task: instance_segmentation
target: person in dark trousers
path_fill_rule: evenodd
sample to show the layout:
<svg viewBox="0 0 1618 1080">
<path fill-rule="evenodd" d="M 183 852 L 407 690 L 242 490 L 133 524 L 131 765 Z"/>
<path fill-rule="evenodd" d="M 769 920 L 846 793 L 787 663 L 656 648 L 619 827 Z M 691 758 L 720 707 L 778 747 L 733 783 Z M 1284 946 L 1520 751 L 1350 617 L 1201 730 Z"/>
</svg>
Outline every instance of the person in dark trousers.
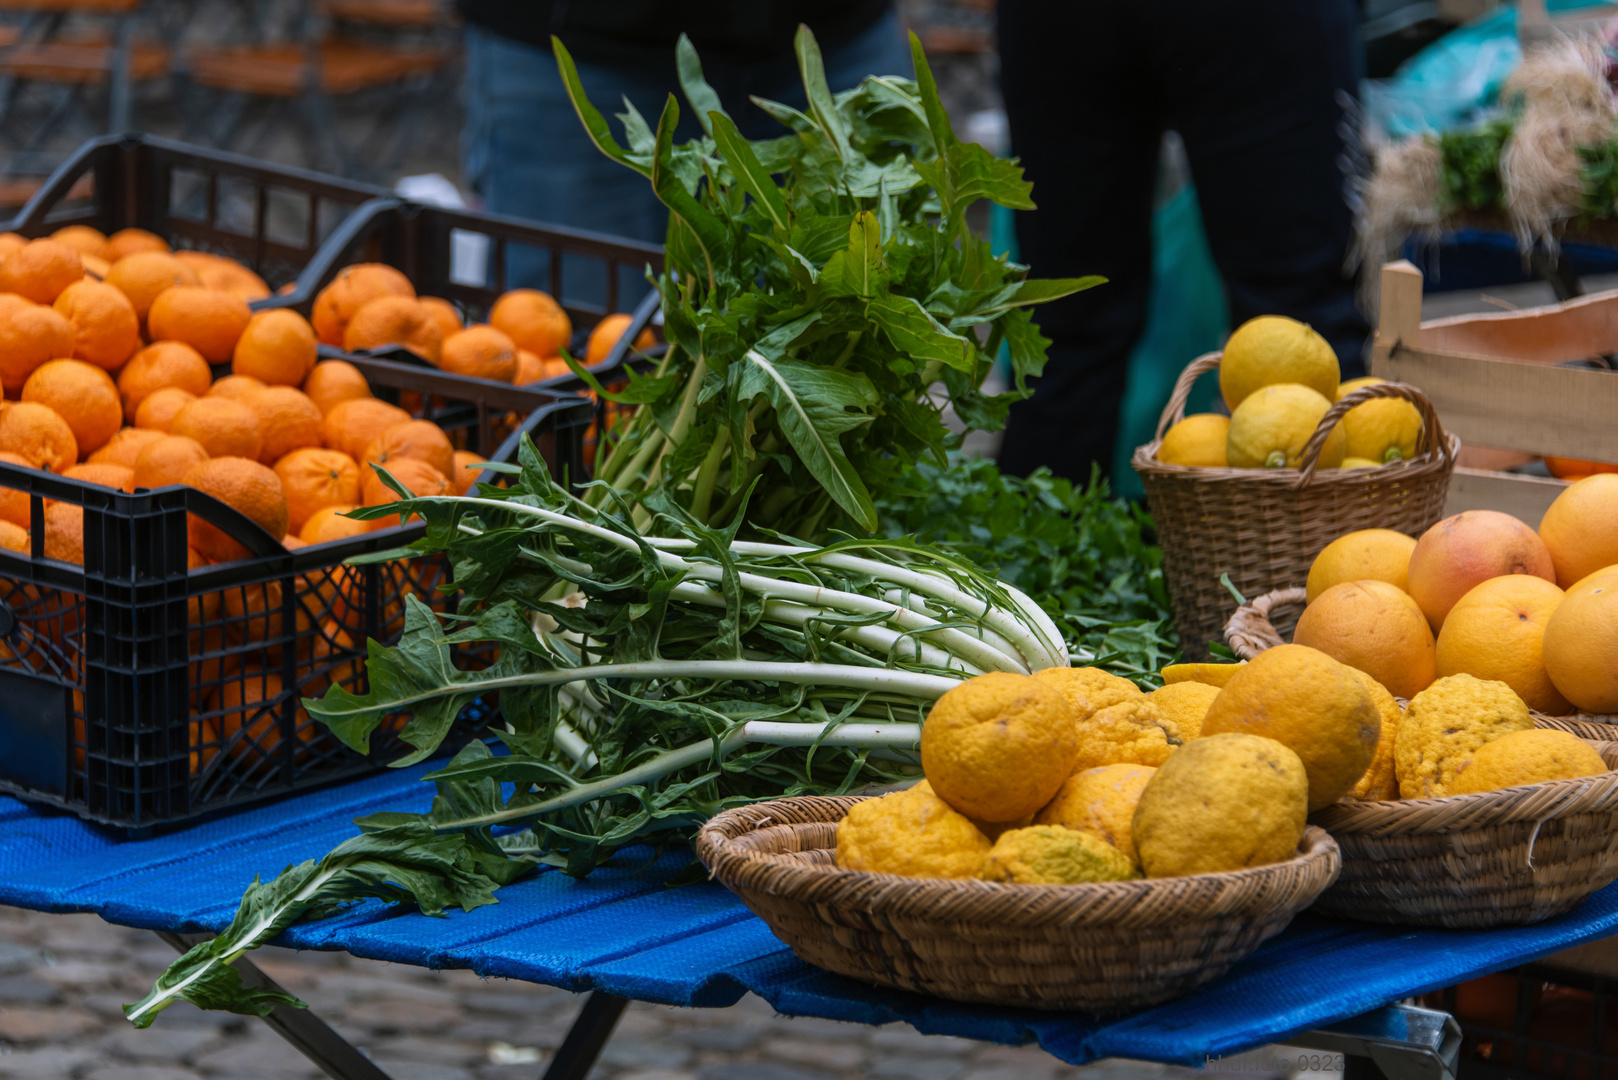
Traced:
<svg viewBox="0 0 1618 1080">
<path fill-rule="evenodd" d="M 675 141 L 693 138 L 700 130 L 679 88 L 674 51 L 680 33 L 688 33 L 700 56 L 705 76 L 744 135 L 755 140 L 788 133 L 748 100 L 753 95 L 807 108 L 792 40 L 800 22 L 810 26 L 823 52 L 828 82 L 834 92 L 853 87 L 869 74 L 913 74 L 908 45 L 891 0 L 457 0 L 466 22 L 468 113 L 463 136 L 463 165 L 467 180 L 489 211 L 662 244 L 667 214 L 645 178 L 603 156 L 590 142 L 565 92 L 552 50 L 551 35 L 560 38 L 575 60 L 584 90 L 625 142 L 614 118 L 627 98 L 654 129 L 670 92 L 678 96 L 682 120 Z M 508 254 L 508 284 L 546 288 L 546 253 L 516 249 Z M 569 290 L 579 283 L 570 271 Z"/>
<path fill-rule="evenodd" d="M 1094 461 L 1108 472 L 1118 431 L 1128 355 L 1146 325 L 1152 268 L 1151 219 L 1159 150 L 1165 130 L 1177 131 L 1184 142 L 1213 258 L 1223 278 L 1233 327 L 1258 314 L 1282 314 L 1309 323 L 1333 345 L 1346 378 L 1364 374 L 1362 352 L 1367 326 L 1355 305 L 1353 277 L 1344 269 L 1353 223 L 1344 195 L 1343 96 L 1357 93 L 1359 58 L 1356 0 L 1157 0 L 998 0 L 1000 72 L 1013 149 L 1033 182 L 1037 210 L 1016 215 L 1020 258 L 1042 278 L 1101 274 L 1110 283 L 1040 308 L 1036 320 L 1053 345 L 1032 397 L 1013 406 L 999 460 L 1003 470 L 1021 476 L 1042 465 L 1076 481 L 1088 480 Z"/>
</svg>

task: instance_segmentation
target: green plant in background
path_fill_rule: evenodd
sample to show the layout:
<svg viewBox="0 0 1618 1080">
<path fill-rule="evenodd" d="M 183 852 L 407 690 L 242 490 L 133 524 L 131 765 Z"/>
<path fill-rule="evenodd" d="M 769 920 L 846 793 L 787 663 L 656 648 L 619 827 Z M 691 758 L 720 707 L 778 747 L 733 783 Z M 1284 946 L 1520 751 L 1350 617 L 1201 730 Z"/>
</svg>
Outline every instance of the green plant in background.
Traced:
<svg viewBox="0 0 1618 1080">
<path fill-rule="evenodd" d="M 1042 469 L 1025 479 L 1002 475 L 992 461 L 952 456 L 946 468 L 922 461 L 908 479 L 909 488 L 883 497 L 878 503 L 883 534 L 947 548 L 1034 598 L 1063 629 L 1076 662 L 1101 666 L 1150 686 L 1177 651 L 1170 624 L 1161 550 L 1149 542 L 1151 521 L 1139 504 L 1111 497 L 1105 481 L 1093 476 L 1089 486 L 1077 486 Z"/>
<path fill-rule="evenodd" d="M 1581 221 L 1608 220 L 1618 216 L 1618 140 L 1610 140 L 1597 146 L 1580 148 L 1580 173 L 1583 184 Z"/>
<path fill-rule="evenodd" d="M 873 494 L 892 489 L 920 459 L 939 460 L 960 441 L 942 422 L 946 402 L 930 395 L 941 384 L 954 411 L 969 427 L 993 431 L 1044 364 L 1048 341 L 1038 333 L 1027 308 L 1101 283 L 1101 278 L 1034 280 L 969 230 L 965 210 L 979 199 L 1018 209 L 1034 208 L 1020 166 L 955 137 L 917 39 L 911 38 L 917 80 L 872 75 L 853 90 L 831 94 L 814 37 L 800 26 L 795 43 L 809 110 L 754 98 L 788 133 L 755 143 L 742 138 L 705 80 L 695 50 L 682 38 L 678 55 L 679 80 L 705 134 L 677 147 L 672 139 L 681 112 L 672 94 L 654 128 L 626 102 L 623 146 L 582 90 L 571 58 L 559 40 L 554 46 L 564 81 L 585 129 L 603 153 L 646 177 L 670 212 L 665 272 L 658 280 L 669 351 L 655 370 L 610 399 L 641 406 L 604 447 L 594 474 L 607 485 L 587 496 L 599 508 L 615 495 L 629 500 L 642 527 L 654 520 L 646 500 L 660 493 L 702 524 L 736 525 L 744 494 L 756 480 L 763 494 L 742 525 L 816 540 L 837 529 L 867 534 L 878 526 Z M 988 396 L 979 389 L 1003 343 L 1008 348 L 1015 390 Z"/>
<path fill-rule="evenodd" d="M 1503 209 L 1504 194 L 1499 172 L 1499 160 L 1502 148 L 1516 126 L 1511 118 L 1499 117 L 1472 128 L 1446 131 L 1436 137 L 1441 156 L 1441 184 L 1440 211 L 1447 214 L 1463 210 L 1479 211 Z"/>
</svg>

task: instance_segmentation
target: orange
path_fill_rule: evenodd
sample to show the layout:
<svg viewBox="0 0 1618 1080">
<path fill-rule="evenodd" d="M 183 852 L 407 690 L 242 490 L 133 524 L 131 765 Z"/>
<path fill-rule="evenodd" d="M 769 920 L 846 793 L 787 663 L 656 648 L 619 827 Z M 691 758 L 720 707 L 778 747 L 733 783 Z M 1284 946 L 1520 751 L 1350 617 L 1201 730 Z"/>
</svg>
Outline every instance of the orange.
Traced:
<svg viewBox="0 0 1618 1080">
<path fill-rule="evenodd" d="M 314 368 L 317 358 L 317 341 L 312 327 L 299 313 L 288 309 L 274 309 L 254 313 L 236 344 L 232 359 L 232 373 L 254 377 L 266 385 L 300 386 Z"/>
<path fill-rule="evenodd" d="M 438 297 L 424 296 L 419 298 L 420 303 L 440 329 L 441 339 L 447 340 L 448 337 L 462 329 L 465 325 L 459 310 L 449 301 Z"/>
<path fill-rule="evenodd" d="M 470 466 L 480 466 L 488 460 L 479 454 L 458 450 L 453 453 L 451 470 L 446 476 L 457 495 L 464 495 L 471 491 L 482 469 Z"/>
<path fill-rule="evenodd" d="M 229 677 L 219 689 L 217 706 L 223 714 L 218 718 L 220 733 L 232 756 L 242 756 L 274 762 L 280 756 L 275 752 L 282 739 L 282 714 L 286 709 L 289 696 L 284 690 L 280 675 L 254 669 Z M 320 737 L 324 730 L 309 718 L 305 710 L 298 706 L 294 711 L 295 734 L 300 742 L 307 743 Z"/>
<path fill-rule="evenodd" d="M 267 387 L 263 382 L 251 376 L 233 374 L 225 376 L 213 382 L 204 396 L 227 399 L 246 404 Z"/>
<path fill-rule="evenodd" d="M 85 224 L 74 224 L 63 227 L 50 235 L 50 239 L 55 240 L 75 249 L 82 256 L 92 256 L 105 260 L 108 256 L 108 238 L 99 230 Z"/>
<path fill-rule="evenodd" d="M 1538 532 L 1550 553 L 1558 584 L 1567 589 L 1594 571 L 1608 565 L 1618 564 L 1618 474 L 1599 473 L 1576 482 L 1559 494 L 1541 520 Z"/>
<path fill-rule="evenodd" d="M 530 289 L 516 289 L 503 294 L 491 308 L 489 322 L 508 336 L 518 346 L 529 350 L 542 358 L 557 354 L 570 343 L 572 331 L 570 319 L 551 296 L 541 291 Z"/>
<path fill-rule="evenodd" d="M 78 360 L 53 360 L 39 366 L 28 378 L 21 393 L 21 400 L 47 406 L 64 420 L 72 430 L 79 453 L 85 455 L 105 445 L 123 424 L 123 410 L 116 385 L 106 371 L 94 365 Z"/>
<path fill-rule="evenodd" d="M 370 300 L 357 310 L 345 328 L 342 346 L 346 351 L 377 350 L 395 346 L 403 347 L 430 362 L 437 363 L 443 346 L 442 332 L 434 316 L 415 297 L 385 296 Z"/>
<path fill-rule="evenodd" d="M 165 436 L 163 432 L 133 427 L 121 428 L 105 445 L 84 459 L 91 464 L 110 464 L 121 465 L 132 469 L 142 449 Z"/>
<path fill-rule="evenodd" d="M 117 384 L 122 398 L 126 420 L 134 424 L 138 406 L 151 392 L 168 387 L 178 388 L 198 397 L 207 394 L 213 379 L 208 362 L 192 346 L 176 341 L 163 341 L 154 343 L 136 352 L 118 373 Z"/>
<path fill-rule="evenodd" d="M 1345 582 L 1364 580 L 1381 580 L 1403 590 L 1407 588 L 1410 554 L 1416 548 L 1417 540 L 1390 529 L 1364 529 L 1345 534 L 1328 544 L 1315 559 L 1310 568 L 1307 580 L 1307 598 L 1310 603 L 1331 586 Z"/>
<path fill-rule="evenodd" d="M 606 315 L 592 330 L 587 345 L 585 362 L 587 366 L 594 365 L 605 360 L 612 348 L 628 329 L 633 317 L 625 312 Z M 653 347 L 656 342 L 652 332 L 648 326 L 633 340 L 632 349 L 643 352 Z"/>
<path fill-rule="evenodd" d="M 105 279 L 106 283 L 119 289 L 130 299 L 142 324 L 146 323 L 152 303 L 164 291 L 175 286 L 195 286 L 199 284 L 196 274 L 188 267 L 171 255 L 163 252 L 146 251 L 133 254 L 114 262 Z"/>
<path fill-rule="evenodd" d="M 30 497 L 21 490 L 0 486 L 0 519 L 27 529 L 31 528 Z M 32 463 L 18 454 L 0 451 L 0 461 L 13 465 L 34 468 Z"/>
<path fill-rule="evenodd" d="M 169 253 L 170 247 L 167 242 L 155 234 L 143 229 L 131 227 L 116 231 L 107 238 L 106 247 L 102 255 L 110 262 L 114 263 L 130 255 L 145 252 Z"/>
<path fill-rule="evenodd" d="M 308 546 L 307 543 L 293 533 L 289 533 L 281 539 L 282 544 L 290 551 L 294 551 L 302 548 Z"/>
<path fill-rule="evenodd" d="M 37 303 L 51 304 L 63 290 L 84 277 L 83 263 L 77 250 L 57 240 L 39 239 L 29 242 L 7 256 L 0 264 L 0 292 L 16 294 Z"/>
<path fill-rule="evenodd" d="M 257 415 L 247 404 L 225 398 L 209 396 L 187 403 L 175 415 L 169 429 L 172 434 L 193 438 L 213 457 L 240 457 L 257 460 L 263 442 Z M 199 546 L 205 555 L 209 553 Z"/>
<path fill-rule="evenodd" d="M 44 508 L 45 537 L 43 546 L 45 558 L 80 565 L 84 563 L 84 544 L 83 507 L 63 502 L 52 502 Z"/>
<path fill-rule="evenodd" d="M 230 258 L 200 251 L 181 251 L 174 253 L 176 258 L 189 267 L 197 274 L 200 284 L 205 287 L 235 294 L 249 301 L 267 298 L 272 292 L 262 277 L 242 264 Z"/>
<path fill-rule="evenodd" d="M 399 459 L 412 458 L 427 462 L 447 478 L 454 467 L 454 449 L 445 433 L 434 423 L 424 420 L 409 420 L 388 428 L 368 446 L 360 464 L 377 463 L 387 465 Z"/>
<path fill-rule="evenodd" d="M 360 468 L 350 457 L 336 450 L 312 447 L 295 450 L 278 460 L 273 469 L 281 480 L 288 504 L 290 530 L 301 531 L 316 512 L 326 507 L 358 504 L 360 492 Z M 363 527 L 358 531 L 367 531 L 367 523 L 356 523 Z"/>
<path fill-rule="evenodd" d="M 114 371 L 123 366 L 140 346 L 139 325 L 133 305 L 117 288 L 86 278 L 68 287 L 54 301 L 53 308 L 73 324 L 75 335 L 73 357 L 87 361 L 109 371 Z"/>
<path fill-rule="evenodd" d="M 19 249 L 29 242 L 26 238 L 15 232 L 0 232 L 0 260 Z"/>
<path fill-rule="evenodd" d="M 320 341 L 336 346 L 342 346 L 348 323 L 366 302 L 383 296 L 414 297 L 416 292 L 407 278 L 394 268 L 378 263 L 354 264 L 341 270 L 328 285 L 317 294 L 313 304 L 311 321 Z"/>
<path fill-rule="evenodd" d="M 1545 669 L 1556 689 L 1575 707 L 1586 713 L 1603 714 L 1618 712 L 1618 663 L 1613 663 L 1614 643 L 1618 641 L 1618 565 L 1598 570 L 1571 586 L 1544 626 L 1543 657 Z"/>
<path fill-rule="evenodd" d="M 1436 634 L 1450 608 L 1477 584 L 1494 577 L 1509 574 L 1527 574 L 1554 582 L 1555 572 L 1549 550 L 1537 534 L 1517 518 L 1497 511 L 1473 510 L 1447 517 L 1429 528 L 1417 542 L 1408 567 L 1408 592 L 1422 608 Z"/>
<path fill-rule="evenodd" d="M 446 372 L 510 383 L 518 374 L 516 346 L 511 337 L 492 326 L 481 324 L 465 329 L 445 342 L 439 366 Z"/>
<path fill-rule="evenodd" d="M 321 410 L 323 415 L 330 412 L 333 407 L 343 401 L 372 397 L 367 380 L 353 365 L 341 360 L 318 361 L 304 381 L 302 389 Z"/>
<path fill-rule="evenodd" d="M 93 255 L 81 254 L 81 260 L 84 266 L 85 278 L 98 281 L 102 281 L 110 270 L 111 263 L 106 260 Z"/>
<path fill-rule="evenodd" d="M 226 633 L 232 644 L 262 642 L 282 636 L 283 620 L 282 614 L 283 590 L 279 581 L 270 582 L 225 590 L 222 608 L 227 622 Z"/>
<path fill-rule="evenodd" d="M 1409 699 L 1432 683 L 1435 677 L 1435 639 L 1419 606 L 1405 593 L 1387 582 L 1368 580 L 1338 584 L 1324 591 L 1300 616 L 1292 643 L 1320 650 L 1339 662 L 1362 671 L 1398 697 Z"/>
<path fill-rule="evenodd" d="M 0 384 L 8 394 L 16 394 L 34 369 L 48 360 L 69 357 L 73 352 L 75 333 L 72 323 L 51 307 L 35 303 L 16 295 L 0 294 Z"/>
<path fill-rule="evenodd" d="M 0 451 L 8 451 L 24 459 L 29 466 L 58 474 L 78 461 L 78 451 L 76 437 L 68 423 L 50 407 L 34 402 L 18 402 L 0 411 Z"/>
<path fill-rule="evenodd" d="M 0 520 L 0 547 L 25 555 L 31 555 L 31 539 L 28 530 L 9 521 Z"/>
<path fill-rule="evenodd" d="M 344 504 L 334 504 L 315 511 L 305 522 L 299 533 L 300 539 L 310 544 L 319 544 L 365 534 L 371 531 L 371 523 L 341 516 L 348 511 L 355 509 L 356 505 Z"/>
<path fill-rule="evenodd" d="M 529 351 L 524 349 L 518 349 L 516 353 L 517 363 L 517 370 L 511 381 L 516 385 L 522 386 L 538 381 L 546 376 L 546 363 Z"/>
<path fill-rule="evenodd" d="M 236 344 L 253 314 L 246 301 L 235 294 L 198 286 L 176 286 L 162 292 L 153 302 L 146 321 L 153 340 L 166 339 L 183 341 L 193 346 L 211 363 L 219 363 L 230 359 Z"/>
<path fill-rule="evenodd" d="M 153 391 L 142 399 L 136 410 L 135 423 L 137 427 L 169 433 L 174 418 L 185 405 L 199 398 L 195 395 L 177 387 L 165 387 Z"/>
<path fill-rule="evenodd" d="M 1543 642 L 1545 626 L 1565 596 L 1561 588 L 1536 576 L 1517 574 L 1492 578 L 1471 589 L 1450 611 L 1437 640 L 1437 673 L 1439 677 L 1462 674 L 1505 683 L 1531 708 L 1554 716 L 1569 713 L 1573 708 L 1553 684 L 1543 664 Z"/>
<path fill-rule="evenodd" d="M 411 416 L 401 408 L 373 398 L 364 398 L 340 402 L 325 414 L 323 426 L 323 442 L 327 447 L 339 450 L 358 461 L 372 442 L 390 427 L 411 420 Z"/>
<path fill-rule="evenodd" d="M 1585 460 L 1555 457 L 1547 455 L 1544 460 L 1549 472 L 1559 479 L 1570 480 L 1594 474 L 1618 472 L 1618 465 Z"/>
<path fill-rule="evenodd" d="M 244 402 L 258 415 L 262 445 L 258 458 L 261 463 L 271 465 L 285 455 L 300 448 L 321 446 L 322 437 L 322 417 L 319 410 L 307 396 L 293 386 L 270 386 Z"/>
<path fill-rule="evenodd" d="M 133 469 L 135 486 L 151 489 L 180 483 L 182 479 L 192 468 L 210 459 L 206 451 L 196 440 L 183 436 L 162 435 L 138 453 Z"/>
<path fill-rule="evenodd" d="M 288 518 L 287 500 L 280 480 L 272 470 L 244 457 L 221 456 L 195 466 L 186 473 L 181 482 L 222 501 L 258 524 L 274 538 L 286 535 Z M 205 557 L 221 562 L 248 557 L 247 548 L 212 525 L 192 515 L 188 524 L 189 544 Z"/>
<path fill-rule="evenodd" d="M 127 493 L 132 493 L 135 486 L 132 469 L 126 466 L 103 463 L 85 463 L 71 467 L 63 472 L 64 477 L 121 490 Z"/>
<path fill-rule="evenodd" d="M 396 460 L 382 467 L 411 493 L 418 496 L 439 496 L 453 494 L 453 490 L 442 473 L 427 463 L 416 459 L 405 458 Z M 367 466 L 362 485 L 362 503 L 367 506 L 381 505 L 397 501 L 400 497 L 384 483 L 373 467 Z M 384 529 L 400 524 L 399 514 L 371 521 L 372 530 Z"/>
</svg>

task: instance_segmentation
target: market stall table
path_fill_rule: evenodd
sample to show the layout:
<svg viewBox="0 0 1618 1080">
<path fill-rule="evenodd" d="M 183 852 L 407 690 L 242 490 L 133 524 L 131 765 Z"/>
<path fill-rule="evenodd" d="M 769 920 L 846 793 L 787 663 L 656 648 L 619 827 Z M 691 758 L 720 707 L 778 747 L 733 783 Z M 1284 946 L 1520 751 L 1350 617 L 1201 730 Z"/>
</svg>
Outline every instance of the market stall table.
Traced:
<svg viewBox="0 0 1618 1080">
<path fill-rule="evenodd" d="M 1399 1078 L 1445 1077 L 1455 1061 L 1456 1031 L 1444 1014 L 1387 1005 L 1618 932 L 1618 883 L 1566 916 L 1534 927 L 1462 932 L 1408 929 L 1303 916 L 1223 977 L 1187 997 L 1130 1014 L 1104 1018 L 962 1004 L 866 986 L 803 964 L 730 893 L 712 882 L 670 889 L 661 884 L 690 858 L 686 852 L 631 849 L 583 881 L 548 868 L 501 891 L 499 904 L 436 919 L 376 902 L 363 902 L 328 919 L 294 925 L 277 944 L 302 949 L 346 950 L 357 957 L 525 980 L 593 994 L 547 1076 L 584 1076 L 627 999 L 687 1007 L 724 1007 L 752 991 L 782 1013 L 872 1024 L 905 1021 L 921 1031 L 1009 1044 L 1033 1043 L 1070 1064 L 1117 1056 L 1185 1065 L 1282 1041 L 1368 1057 Z M 0 796 L 0 903 L 43 911 L 96 913 L 110 922 L 157 931 L 175 945 L 228 925 L 247 882 L 324 853 L 354 833 L 353 818 L 383 810 L 424 812 L 433 789 L 419 781 L 428 764 L 352 782 L 216 819 L 156 838 L 139 840 Z M 270 1023 L 336 1077 L 371 1080 L 385 1076 L 315 1018 L 295 1010 L 279 1010 Z"/>
</svg>

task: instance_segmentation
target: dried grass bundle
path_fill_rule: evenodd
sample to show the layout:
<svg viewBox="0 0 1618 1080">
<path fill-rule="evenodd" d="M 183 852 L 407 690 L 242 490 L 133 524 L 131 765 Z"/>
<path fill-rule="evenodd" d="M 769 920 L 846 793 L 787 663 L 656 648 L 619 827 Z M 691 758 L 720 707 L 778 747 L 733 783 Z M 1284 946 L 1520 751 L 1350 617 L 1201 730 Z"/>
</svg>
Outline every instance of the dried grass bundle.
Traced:
<svg viewBox="0 0 1618 1080">
<path fill-rule="evenodd" d="M 1591 35 L 1564 38 L 1534 46 L 1502 88 L 1502 99 L 1521 108 L 1517 127 L 1502 149 L 1499 167 L 1507 212 L 1523 252 L 1529 251 L 1537 240 L 1553 252 L 1557 246 L 1556 228 L 1580 211 L 1582 191 L 1579 147 L 1601 144 L 1612 136 L 1614 101 L 1606 76 L 1607 59 L 1602 42 Z"/>
<path fill-rule="evenodd" d="M 1360 185 L 1361 211 L 1357 218 L 1353 260 L 1366 271 L 1361 274 L 1360 303 L 1368 317 L 1375 321 L 1379 275 L 1376 271 L 1383 263 L 1397 257 L 1406 237 L 1413 233 L 1436 239 L 1440 222 L 1441 172 L 1442 160 L 1439 146 L 1423 135 L 1384 145 L 1375 151 L 1372 172 Z"/>
</svg>

